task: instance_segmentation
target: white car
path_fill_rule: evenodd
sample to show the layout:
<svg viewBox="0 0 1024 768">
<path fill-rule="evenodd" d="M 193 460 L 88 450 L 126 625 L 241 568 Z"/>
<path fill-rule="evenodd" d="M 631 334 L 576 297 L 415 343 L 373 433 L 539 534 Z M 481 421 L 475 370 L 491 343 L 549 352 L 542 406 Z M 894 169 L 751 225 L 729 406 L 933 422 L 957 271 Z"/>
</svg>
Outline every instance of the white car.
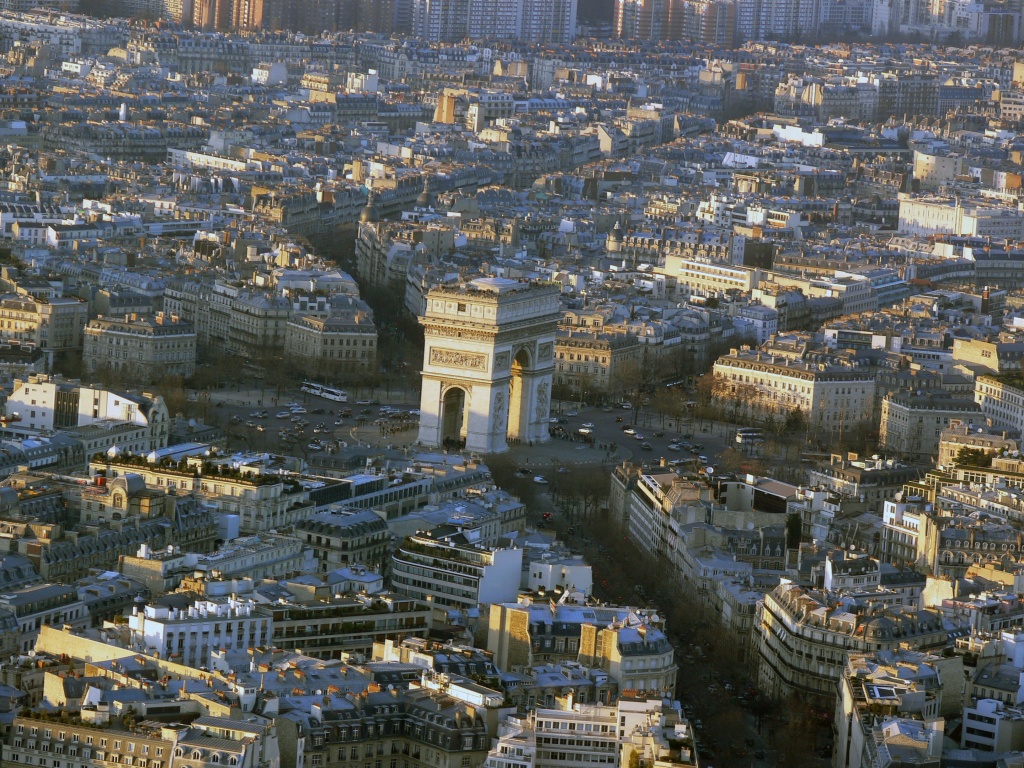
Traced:
<svg viewBox="0 0 1024 768">
<path fill-rule="evenodd" d="M 590 422 L 587 422 L 582 425 L 585 428 L 591 429 L 595 427 L 594 423 Z"/>
<path fill-rule="evenodd" d="M 283 411 L 276 414 L 276 418 L 282 419 L 283 418 L 289 418 L 292 414 L 288 411 Z"/>
<path fill-rule="evenodd" d="M 540 485 L 549 484 L 545 477 L 541 476 L 534 476 L 533 481 L 537 484 L 542 484 Z"/>
<path fill-rule="evenodd" d="M 547 421 L 548 421 L 549 424 L 557 424 L 558 422 L 558 418 L 556 417 L 549 417 Z"/>
<path fill-rule="evenodd" d="M 637 434 L 635 430 L 631 427 L 628 428 L 624 430 L 623 429 L 624 434 L 629 435 L 633 435 L 635 436 Z"/>
<path fill-rule="evenodd" d="M 576 431 L 580 434 L 584 435 L 588 435 L 592 433 L 592 429 L 585 427 L 581 427 Z"/>
<path fill-rule="evenodd" d="M 644 435 L 643 435 L 639 433 L 635 433 L 633 436 L 635 440 L 641 441 L 645 439 Z"/>
<path fill-rule="evenodd" d="M 670 443 L 667 447 L 668 451 L 679 452 L 681 449 L 680 445 L 679 445 L 675 443 Z"/>
<path fill-rule="evenodd" d="M 303 414 L 307 412 L 307 411 L 304 407 L 300 406 L 296 407 L 292 407 L 291 412 L 294 414 Z"/>
</svg>

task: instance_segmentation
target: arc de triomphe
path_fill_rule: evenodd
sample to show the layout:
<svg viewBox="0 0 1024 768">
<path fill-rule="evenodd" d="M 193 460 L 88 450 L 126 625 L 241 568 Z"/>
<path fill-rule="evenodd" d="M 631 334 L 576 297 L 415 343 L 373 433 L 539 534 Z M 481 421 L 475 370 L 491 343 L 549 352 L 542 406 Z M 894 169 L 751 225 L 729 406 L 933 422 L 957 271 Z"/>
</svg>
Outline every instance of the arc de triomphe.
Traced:
<svg viewBox="0 0 1024 768">
<path fill-rule="evenodd" d="M 463 285 L 431 288 L 425 299 L 425 313 L 419 319 L 425 334 L 419 441 L 423 446 L 440 447 L 464 443 L 466 449 L 487 454 L 507 450 L 507 438 L 543 443 L 548 435 L 556 326 L 560 316 L 559 287 L 551 283 L 522 282 L 504 278 L 480 278 Z"/>
</svg>

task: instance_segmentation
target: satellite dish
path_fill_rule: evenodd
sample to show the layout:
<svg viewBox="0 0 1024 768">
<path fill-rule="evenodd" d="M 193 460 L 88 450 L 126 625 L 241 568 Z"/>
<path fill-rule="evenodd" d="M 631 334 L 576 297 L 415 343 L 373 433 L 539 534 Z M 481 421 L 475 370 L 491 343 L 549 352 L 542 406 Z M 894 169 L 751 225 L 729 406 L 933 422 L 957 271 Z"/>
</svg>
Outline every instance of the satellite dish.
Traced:
<svg viewBox="0 0 1024 768">
<path fill-rule="evenodd" d="M 711 476 L 714 472 L 714 467 L 710 466 L 706 468 L 706 473 Z"/>
<path fill-rule="evenodd" d="M 746 528 L 747 526 L 747 530 L 752 530 L 755 528 L 755 524 L 752 522 L 748 522 Z"/>
</svg>

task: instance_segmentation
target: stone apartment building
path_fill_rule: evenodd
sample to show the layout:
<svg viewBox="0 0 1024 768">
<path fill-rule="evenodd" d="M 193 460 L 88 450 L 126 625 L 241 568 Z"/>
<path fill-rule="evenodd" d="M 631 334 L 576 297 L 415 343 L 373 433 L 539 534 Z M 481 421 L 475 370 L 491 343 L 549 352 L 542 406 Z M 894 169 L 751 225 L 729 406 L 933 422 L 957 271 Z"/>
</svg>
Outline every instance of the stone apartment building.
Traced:
<svg viewBox="0 0 1024 768">
<path fill-rule="evenodd" d="M 224 469 L 215 464 L 206 464 L 199 460 L 189 460 L 185 469 L 175 465 L 155 464 L 137 456 L 124 455 L 116 457 L 92 457 L 89 466 L 90 475 L 103 475 L 108 481 L 126 474 L 135 474 L 141 477 L 148 487 L 165 488 L 170 492 L 189 495 L 217 509 L 220 513 L 238 515 L 241 532 L 249 534 L 285 528 L 309 516 L 314 508 L 300 483 L 280 475 Z"/>
<path fill-rule="evenodd" d="M 140 382 L 151 382 L 167 376 L 191 377 L 195 371 L 197 334 L 192 326 L 175 315 L 167 315 L 162 312 L 150 317 L 127 315 L 122 318 L 100 317 L 89 322 L 84 332 L 83 363 L 88 373 L 109 370 Z"/>
<path fill-rule="evenodd" d="M 903 392 L 891 394 L 885 397 L 882 403 L 880 427 L 880 445 L 887 451 L 911 461 L 929 462 L 938 454 L 940 441 L 943 432 L 952 422 L 964 423 L 981 418 L 981 409 L 971 396 L 957 396 L 951 393 L 930 391 L 926 392 Z"/>
<path fill-rule="evenodd" d="M 285 349 L 287 354 L 306 366 L 314 367 L 327 365 L 336 369 L 355 370 L 373 370 L 375 366 L 377 345 L 377 330 L 373 322 L 372 312 L 366 304 L 356 299 L 349 299 L 350 308 L 332 308 L 330 316 L 297 315 L 288 321 L 285 334 Z"/>
<path fill-rule="evenodd" d="M 381 690 L 381 685 L 371 685 L 365 692 L 350 697 L 345 704 L 321 708 L 317 717 L 297 709 L 277 719 L 277 726 L 282 748 L 282 761 L 290 765 L 300 754 L 305 765 L 321 768 L 374 768 L 377 759 L 387 766 L 392 761 L 408 768 L 462 768 L 482 764 L 487 755 L 491 734 L 488 729 L 486 708 L 478 704 L 470 704 L 437 691 L 419 688 L 401 691 L 396 688 Z"/>
<path fill-rule="evenodd" d="M 875 390 L 875 378 L 873 373 L 857 367 L 805 360 L 795 360 L 785 356 L 766 354 L 756 350 L 740 349 L 720 357 L 713 366 L 714 375 L 723 382 L 723 399 L 735 397 L 742 407 L 752 413 L 772 413 L 783 414 L 798 409 L 804 413 L 814 429 L 837 433 L 871 417 Z"/>
<path fill-rule="evenodd" d="M 88 319 L 88 304 L 80 299 L 70 298 L 35 298 L 31 296 L 9 295 L 0 299 L 0 339 L 6 342 L 30 343 L 41 349 L 60 351 L 81 349 L 83 342 L 83 331 Z"/>
<path fill-rule="evenodd" d="M 387 522 L 371 510 L 350 511 L 340 510 L 322 513 L 296 523 L 293 535 L 313 549 L 314 556 L 322 572 L 359 564 L 382 572 L 389 566 L 390 532 Z"/>
<path fill-rule="evenodd" d="M 907 644 L 915 650 L 940 651 L 952 644 L 954 635 L 970 632 L 969 626 L 956 627 L 938 611 L 907 608 L 895 603 L 888 607 L 878 607 L 872 603 L 885 596 L 882 591 L 874 591 L 859 597 L 806 589 L 784 579 L 782 584 L 766 594 L 759 606 L 754 630 L 759 686 L 771 698 L 782 699 L 795 695 L 824 707 L 834 706 L 836 688 L 850 652 L 895 649 Z"/>
</svg>

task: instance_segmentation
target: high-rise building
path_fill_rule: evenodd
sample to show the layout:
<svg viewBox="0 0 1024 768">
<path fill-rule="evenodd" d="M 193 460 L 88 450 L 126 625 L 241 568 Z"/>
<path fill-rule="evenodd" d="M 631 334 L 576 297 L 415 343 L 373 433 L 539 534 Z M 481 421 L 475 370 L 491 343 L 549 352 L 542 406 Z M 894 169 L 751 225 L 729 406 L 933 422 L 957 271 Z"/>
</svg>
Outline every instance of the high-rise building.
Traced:
<svg viewBox="0 0 1024 768">
<path fill-rule="evenodd" d="M 533 43 L 563 43 L 571 41 L 575 36 L 578 0 L 412 0 L 411 11 L 412 35 L 431 41 L 453 41 L 468 37 L 476 39 L 515 39 Z"/>
<path fill-rule="evenodd" d="M 456 41 L 466 37 L 469 12 L 469 0 L 412 0 L 411 11 L 411 32 L 413 36 L 428 41 Z"/>
<path fill-rule="evenodd" d="M 665 8 L 667 0 L 617 0 L 613 25 L 614 32 L 617 37 L 627 39 L 654 40 L 662 39 L 662 25 L 665 19 Z"/>
<path fill-rule="evenodd" d="M 359 32 L 371 32 L 390 36 L 395 29 L 395 16 L 401 1 L 391 0 L 356 0 L 356 20 L 355 29 Z"/>
</svg>

